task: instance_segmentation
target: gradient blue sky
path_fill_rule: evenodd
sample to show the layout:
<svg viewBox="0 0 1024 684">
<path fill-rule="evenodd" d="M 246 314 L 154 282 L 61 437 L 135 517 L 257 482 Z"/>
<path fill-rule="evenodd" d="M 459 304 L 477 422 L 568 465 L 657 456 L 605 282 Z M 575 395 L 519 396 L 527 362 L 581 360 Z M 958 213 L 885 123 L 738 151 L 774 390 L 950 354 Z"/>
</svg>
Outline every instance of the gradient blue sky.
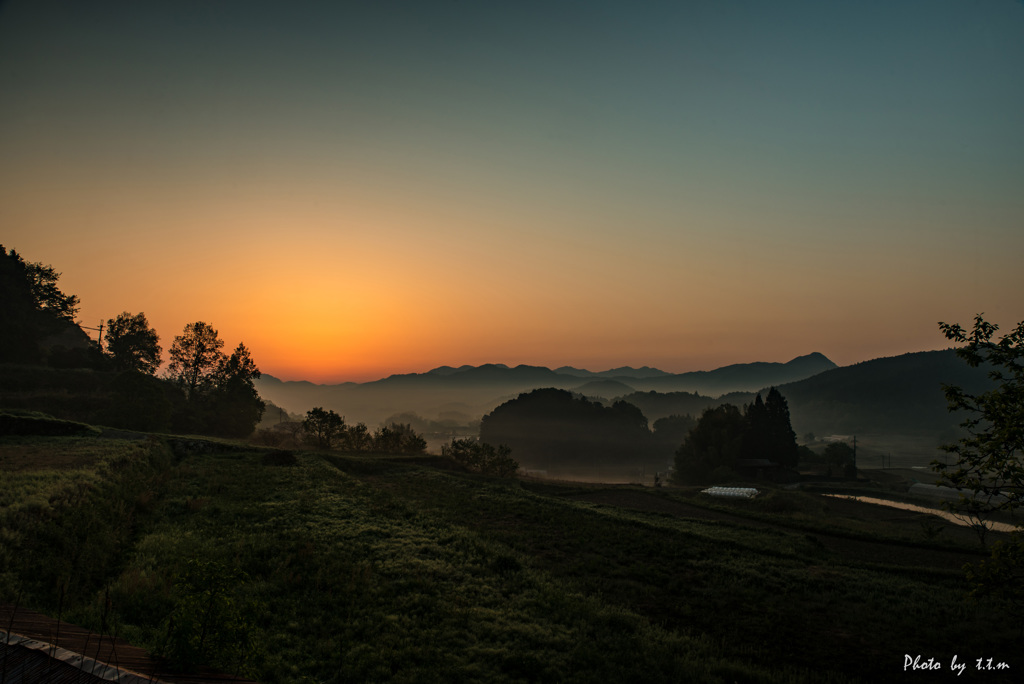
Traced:
<svg viewBox="0 0 1024 684">
<path fill-rule="evenodd" d="M 288 379 L 362 380 L 449 364 L 496 362 L 607 367 L 644 364 L 679 371 L 821 351 L 840 364 L 945 345 L 936 321 L 968 321 L 978 311 L 1007 327 L 1024 317 L 1024 4 L 1016 0 L 853 2 L 297 2 L 51 2 L 44 0 L 0 5 L 0 242 L 61 271 L 64 288 L 79 295 L 86 326 L 126 311 L 144 311 L 167 346 L 188 321 L 207 320 L 231 346 L 244 340 L 263 371 Z"/>
</svg>

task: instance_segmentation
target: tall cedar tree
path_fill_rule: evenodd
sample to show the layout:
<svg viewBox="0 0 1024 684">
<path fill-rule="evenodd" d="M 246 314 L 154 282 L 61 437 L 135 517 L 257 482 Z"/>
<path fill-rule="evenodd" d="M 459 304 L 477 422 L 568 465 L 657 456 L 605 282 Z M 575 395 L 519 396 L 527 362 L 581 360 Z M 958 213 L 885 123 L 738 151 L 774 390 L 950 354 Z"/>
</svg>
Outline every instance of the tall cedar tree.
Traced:
<svg viewBox="0 0 1024 684">
<path fill-rule="evenodd" d="M 777 463 L 784 468 L 795 468 L 798 463 L 799 452 L 795 432 L 792 428 L 790 414 L 787 400 L 775 387 L 771 387 L 766 398 L 765 405 L 769 427 L 765 447 L 765 457 Z"/>
<path fill-rule="evenodd" d="M 739 459 L 765 459 L 777 463 L 783 468 L 790 469 L 796 467 L 799 454 L 795 433 L 792 429 L 787 401 L 773 386 L 768 393 L 766 402 L 759 394 L 743 413 L 730 403 L 706 409 L 697 423 L 690 431 L 676 453 L 674 479 L 681 483 L 702 483 L 729 478 Z"/>
<path fill-rule="evenodd" d="M 799 452 L 795 433 L 792 429 L 787 401 L 776 388 L 771 387 L 767 395 L 767 400 L 763 401 L 759 393 L 755 401 L 747 407 L 745 414 L 747 422 L 747 429 L 743 439 L 743 458 L 754 459 L 765 459 L 777 463 L 784 468 L 796 468 Z"/>
</svg>

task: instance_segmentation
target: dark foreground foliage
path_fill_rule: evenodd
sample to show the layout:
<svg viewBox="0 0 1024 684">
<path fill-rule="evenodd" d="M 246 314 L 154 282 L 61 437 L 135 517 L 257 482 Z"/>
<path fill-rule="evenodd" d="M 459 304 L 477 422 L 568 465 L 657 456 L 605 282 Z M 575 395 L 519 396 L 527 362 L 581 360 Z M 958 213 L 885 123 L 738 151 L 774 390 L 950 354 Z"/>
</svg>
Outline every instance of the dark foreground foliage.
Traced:
<svg viewBox="0 0 1024 684">
<path fill-rule="evenodd" d="M 533 485 L 464 473 L 444 472 L 386 458 L 301 452 L 286 460 L 260 451 L 172 448 L 158 441 L 125 442 L 86 438 L 6 439 L 3 453 L 47 454 L 46 448 L 81 455 L 75 468 L 3 470 L 0 506 L 0 598 L 55 614 L 64 588 L 64 618 L 98 628 L 105 605 L 120 636 L 176 657 L 184 667 L 197 660 L 268 682 L 772 682 L 893 681 L 903 677 L 904 655 L 994 657 L 1023 668 L 1000 606 L 971 602 L 957 571 L 878 565 L 834 554 L 803 531 L 732 524 L 585 503 L 579 486 Z M 652 498 L 670 505 L 680 493 L 646 491 Z M 984 681 L 1013 681 L 995 673 Z"/>
</svg>

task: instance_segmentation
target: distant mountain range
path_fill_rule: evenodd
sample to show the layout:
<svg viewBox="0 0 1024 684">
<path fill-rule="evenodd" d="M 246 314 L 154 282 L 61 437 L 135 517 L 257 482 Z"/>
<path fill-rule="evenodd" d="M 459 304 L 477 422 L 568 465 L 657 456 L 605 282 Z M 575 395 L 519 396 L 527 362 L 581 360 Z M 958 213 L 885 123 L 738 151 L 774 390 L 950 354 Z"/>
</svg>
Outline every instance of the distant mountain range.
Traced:
<svg viewBox="0 0 1024 684">
<path fill-rule="evenodd" d="M 627 366 L 598 372 L 581 369 L 570 366 L 563 366 L 553 370 L 553 372 L 560 375 L 567 375 L 585 378 L 617 378 L 621 377 L 634 378 L 643 378 L 669 376 L 673 374 L 661 370 L 645 366 L 638 369 Z M 466 365 L 456 368 L 449 366 L 442 366 L 428 371 L 425 375 L 434 375 L 449 376 L 460 373 L 473 371 L 484 368 L 511 369 L 506 364 L 488 364 L 477 367 Z M 529 367 L 527 366 L 519 366 L 518 368 Z"/>
<path fill-rule="evenodd" d="M 872 360 L 845 367 L 836 367 L 797 381 L 777 385 L 789 405 L 793 428 L 801 438 L 811 432 L 819 438 L 833 435 L 860 436 L 861 444 L 873 446 L 876 455 L 890 451 L 919 456 L 925 461 L 939 457 L 938 444 L 955 441 L 961 434 L 959 425 L 967 416 L 948 411 L 943 385 L 956 385 L 973 394 L 984 392 L 992 386 L 985 367 L 971 368 L 951 350 L 919 352 Z M 620 397 L 640 408 L 651 423 L 661 417 L 674 414 L 698 416 L 708 407 L 729 403 L 742 407 L 754 400 L 755 392 L 735 392 L 714 397 L 691 392 L 636 392 Z"/>
<path fill-rule="evenodd" d="M 319 385 L 307 382 L 285 382 L 265 374 L 256 384 L 262 396 L 296 415 L 316 406 L 334 409 L 352 423 L 362 421 L 372 427 L 399 414 L 414 414 L 466 434 L 466 427 L 499 405 L 533 389 L 548 387 L 565 389 L 608 402 L 623 399 L 639 407 L 652 425 L 657 418 L 673 414 L 700 415 L 705 408 L 727 402 L 741 407 L 753 401 L 756 393 L 775 385 L 787 399 L 794 429 L 799 436 L 856 435 L 872 459 L 893 450 L 925 461 L 938 456 L 937 445 L 956 439 L 964 416 L 948 412 L 942 385 L 952 383 L 976 394 L 992 386 L 985 368 L 970 368 L 950 350 L 911 353 L 839 367 L 821 354 L 804 355 L 786 363 L 757 363 L 729 365 L 712 371 L 674 374 L 650 368 L 618 368 L 598 373 L 566 366 L 555 370 L 544 367 L 495 364 L 437 368 L 427 372 L 392 376 L 372 382 Z"/>
<path fill-rule="evenodd" d="M 865 463 L 878 465 L 892 453 L 906 465 L 922 465 L 942 456 L 937 446 L 958 439 L 963 415 L 948 412 L 942 385 L 952 383 L 976 394 L 992 386 L 985 368 L 971 368 L 950 350 L 917 352 L 839 367 L 821 354 L 809 354 L 785 363 L 734 364 L 710 371 L 673 374 L 656 369 L 626 367 L 596 372 L 566 366 L 553 370 L 545 367 L 486 364 L 481 366 L 441 367 L 422 373 L 396 375 L 372 382 L 319 385 L 307 382 L 285 382 L 265 374 L 256 384 L 263 397 L 297 415 L 317 405 L 337 411 L 351 423 L 364 422 L 373 427 L 402 413 L 401 422 L 424 418 L 420 423 L 457 434 L 476 434 L 472 424 L 499 405 L 523 393 L 546 387 L 565 389 L 610 403 L 620 398 L 639 407 L 652 425 L 659 417 L 684 413 L 698 418 L 705 408 L 727 402 L 741 407 L 753 401 L 756 393 L 775 385 L 788 400 L 793 428 L 802 440 L 812 432 L 818 439 L 835 435 L 856 436 Z"/>
<path fill-rule="evenodd" d="M 739 391 L 752 391 L 809 377 L 837 366 L 821 353 L 813 353 L 785 363 L 761 362 L 726 366 L 715 370 L 672 374 L 658 369 L 625 367 L 596 372 L 566 366 L 555 370 L 540 366 L 492 364 L 458 367 L 442 366 L 423 373 L 401 374 L 370 382 L 318 385 L 303 381 L 282 381 L 267 374 L 255 382 L 262 396 L 294 413 L 302 413 L 316 406 L 332 409 L 347 417 L 349 422 L 362 421 L 371 426 L 395 414 L 412 411 L 426 417 L 469 421 L 486 413 L 505 400 L 536 388 L 551 387 L 576 391 L 588 396 L 609 399 L 636 391 L 687 391 L 716 395 Z"/>
</svg>

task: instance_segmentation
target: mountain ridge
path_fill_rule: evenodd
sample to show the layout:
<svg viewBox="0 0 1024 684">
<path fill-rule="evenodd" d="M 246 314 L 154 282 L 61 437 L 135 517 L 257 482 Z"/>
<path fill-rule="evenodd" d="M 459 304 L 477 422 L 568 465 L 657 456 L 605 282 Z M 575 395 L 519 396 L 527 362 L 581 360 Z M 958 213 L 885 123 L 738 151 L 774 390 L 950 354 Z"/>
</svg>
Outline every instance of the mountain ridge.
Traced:
<svg viewBox="0 0 1024 684">
<path fill-rule="evenodd" d="M 261 395 L 294 413 L 302 413 L 316 406 L 332 409 L 351 421 L 378 422 L 396 414 L 413 411 L 425 416 L 453 410 L 466 414 L 467 420 L 484 414 L 509 397 L 543 387 L 574 390 L 591 382 L 603 382 L 607 393 L 618 383 L 622 389 L 670 391 L 685 390 L 718 395 L 736 391 L 756 391 L 765 386 L 794 381 L 837 366 L 820 352 L 797 357 L 785 363 L 761 362 L 725 366 L 715 370 L 673 374 L 649 367 L 633 368 L 628 366 L 596 372 L 569 367 L 574 373 L 560 372 L 544 366 L 493 364 L 455 367 L 441 366 L 422 373 L 395 374 L 375 381 L 317 385 L 306 381 L 284 381 L 265 373 L 256 383 Z"/>
<path fill-rule="evenodd" d="M 624 379 L 641 380 L 685 378 L 712 377 L 721 374 L 738 374 L 750 369 L 765 369 L 792 368 L 812 366 L 827 369 L 840 367 L 818 351 L 791 359 L 786 362 L 754 362 L 731 364 L 710 370 L 690 371 L 673 373 L 645 365 L 639 368 L 624 366 L 603 371 L 592 371 L 571 366 L 563 366 L 553 369 L 549 367 L 524 364 L 513 366 L 501 363 L 487 363 L 476 366 L 467 364 L 457 367 L 443 365 L 424 372 L 393 374 L 379 379 L 362 382 L 348 381 L 337 383 L 316 383 L 306 380 L 283 380 L 265 372 L 262 376 L 278 383 L 293 383 L 316 387 L 362 386 L 402 381 L 414 378 L 450 378 L 460 376 L 477 378 L 483 376 L 510 377 L 514 374 L 542 376 L 570 376 L 574 378 L 617 380 L 626 384 Z"/>
</svg>

